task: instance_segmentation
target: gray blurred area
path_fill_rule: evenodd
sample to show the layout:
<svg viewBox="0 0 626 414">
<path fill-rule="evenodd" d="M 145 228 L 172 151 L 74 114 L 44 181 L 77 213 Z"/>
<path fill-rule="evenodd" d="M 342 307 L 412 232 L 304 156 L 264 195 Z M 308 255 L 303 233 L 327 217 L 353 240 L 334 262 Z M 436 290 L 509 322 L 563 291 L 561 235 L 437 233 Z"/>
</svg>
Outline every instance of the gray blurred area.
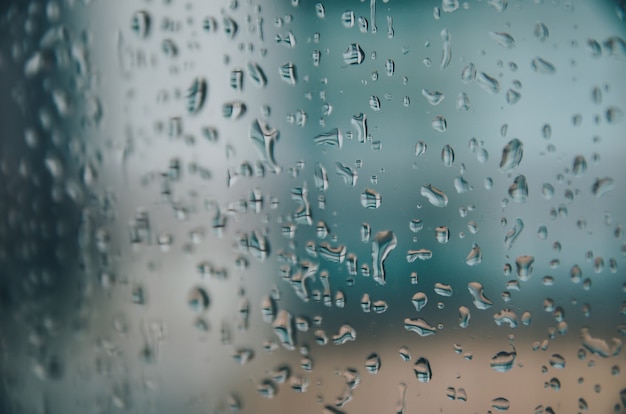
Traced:
<svg viewBox="0 0 626 414">
<path fill-rule="evenodd" d="M 0 234 L 0 413 L 112 412 L 259 413 L 417 412 L 626 413 L 623 344 L 626 326 L 624 136 L 626 46 L 623 2 L 608 1 L 298 1 L 56 0 L 4 2 L 0 7 Z"/>
</svg>

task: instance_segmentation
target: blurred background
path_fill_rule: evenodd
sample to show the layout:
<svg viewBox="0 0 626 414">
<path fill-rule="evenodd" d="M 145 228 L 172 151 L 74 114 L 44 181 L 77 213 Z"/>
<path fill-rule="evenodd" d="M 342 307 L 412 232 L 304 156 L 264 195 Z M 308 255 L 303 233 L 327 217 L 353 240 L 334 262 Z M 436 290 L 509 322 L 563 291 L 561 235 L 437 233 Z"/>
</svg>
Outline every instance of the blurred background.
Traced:
<svg viewBox="0 0 626 414">
<path fill-rule="evenodd" d="M 112 412 L 265 413 L 413 412 L 626 413 L 623 340 L 626 333 L 625 188 L 626 29 L 624 1 L 503 0 L 422 2 L 387 0 L 323 1 L 290 0 L 272 1 L 84 0 L 6 1 L 0 6 L 0 274 L 0 413 Z"/>
</svg>

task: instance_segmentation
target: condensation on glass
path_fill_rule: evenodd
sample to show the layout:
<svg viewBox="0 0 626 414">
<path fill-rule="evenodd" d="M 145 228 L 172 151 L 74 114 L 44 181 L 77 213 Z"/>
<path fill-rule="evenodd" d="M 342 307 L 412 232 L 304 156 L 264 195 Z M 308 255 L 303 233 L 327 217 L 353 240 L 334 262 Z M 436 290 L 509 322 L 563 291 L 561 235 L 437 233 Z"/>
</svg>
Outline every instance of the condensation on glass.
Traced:
<svg viewBox="0 0 626 414">
<path fill-rule="evenodd" d="M 4 2 L 0 7 L 1 125 L 0 166 L 0 411 L 8 413 L 88 412 L 309 413 L 513 412 L 518 413 L 626 413 L 625 351 L 626 317 L 625 165 L 626 30 L 624 1 L 541 0 L 425 1 L 368 0 L 340 1 L 279 0 L 152 1 L 55 0 Z"/>
</svg>

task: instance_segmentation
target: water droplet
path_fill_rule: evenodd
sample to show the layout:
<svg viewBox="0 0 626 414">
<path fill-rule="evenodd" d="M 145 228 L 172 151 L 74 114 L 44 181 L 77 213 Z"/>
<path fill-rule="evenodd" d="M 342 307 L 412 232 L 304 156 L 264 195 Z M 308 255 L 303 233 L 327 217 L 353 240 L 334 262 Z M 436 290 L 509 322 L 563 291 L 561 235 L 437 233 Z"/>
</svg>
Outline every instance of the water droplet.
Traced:
<svg viewBox="0 0 626 414">
<path fill-rule="evenodd" d="M 596 178 L 592 186 L 591 190 L 594 196 L 598 198 L 609 192 L 613 190 L 614 184 L 614 180 L 608 176 L 603 178 Z"/>
<path fill-rule="evenodd" d="M 443 101 L 445 97 L 443 93 L 439 91 L 430 91 L 424 88 L 423 88 L 421 92 L 428 102 L 430 104 L 434 106 L 438 105 Z"/>
<path fill-rule="evenodd" d="M 419 382 L 425 383 L 429 382 L 432 378 L 432 372 L 430 364 L 428 360 L 424 357 L 420 357 L 415 363 L 413 368 L 415 375 Z"/>
<path fill-rule="evenodd" d="M 491 358 L 490 364 L 491 368 L 498 372 L 506 372 L 511 370 L 514 365 L 516 357 L 515 348 L 512 352 L 502 351 L 499 352 Z"/>
<path fill-rule="evenodd" d="M 476 74 L 476 80 L 478 84 L 481 88 L 489 93 L 493 94 L 497 94 L 500 90 L 500 86 L 498 81 L 494 78 L 490 76 L 483 72 L 481 72 Z"/>
<path fill-rule="evenodd" d="M 416 261 L 418 259 L 423 261 L 432 259 L 432 251 L 427 249 L 417 249 L 415 250 L 411 250 L 407 251 L 407 253 L 406 258 L 408 263 L 412 263 Z"/>
<path fill-rule="evenodd" d="M 602 49 L 600 44 L 594 39 L 588 39 L 586 43 L 586 49 L 589 54 L 593 57 L 597 58 L 598 57 L 602 54 Z"/>
<path fill-rule="evenodd" d="M 360 230 L 361 240 L 361 241 L 365 243 L 369 242 L 371 233 L 371 228 L 369 224 L 367 223 L 363 223 Z"/>
<path fill-rule="evenodd" d="M 355 11 L 349 10 L 342 13 L 341 19 L 343 26 L 347 28 L 351 28 L 354 26 L 355 22 L 355 16 L 354 12 Z"/>
<path fill-rule="evenodd" d="M 530 277 L 533 271 L 534 257 L 529 255 L 522 256 L 518 256 L 516 259 L 516 264 L 517 274 L 521 281 L 527 281 Z"/>
<path fill-rule="evenodd" d="M 461 78 L 464 83 L 469 83 L 475 80 L 476 76 L 476 68 L 474 64 L 472 63 L 468 63 L 463 69 L 461 74 Z"/>
<path fill-rule="evenodd" d="M 445 117 L 439 115 L 434 118 L 431 125 L 434 130 L 441 132 L 445 132 L 447 129 L 447 122 L 445 118 Z"/>
<path fill-rule="evenodd" d="M 336 247 L 332 247 L 329 243 L 323 242 L 319 244 L 319 250 L 318 250 L 320 257 L 330 262 L 337 263 L 343 263 L 347 252 L 346 246 L 342 244 Z"/>
<path fill-rule="evenodd" d="M 490 308 L 493 306 L 493 302 L 488 299 L 484 294 L 483 289 L 483 285 L 480 283 L 475 281 L 468 283 L 468 289 L 473 298 L 473 302 L 477 309 L 481 310 L 485 310 Z"/>
<path fill-rule="evenodd" d="M 194 79 L 189 89 L 187 96 L 187 109 L 190 114 L 196 114 L 203 108 L 206 98 L 208 86 L 206 80 L 198 77 Z"/>
<path fill-rule="evenodd" d="M 258 384 L 257 389 L 258 393 L 262 396 L 266 398 L 271 399 L 276 395 L 277 391 L 277 387 L 274 382 L 268 379 L 264 379 Z"/>
<path fill-rule="evenodd" d="M 206 311 L 209 305 L 209 298 L 208 294 L 204 288 L 198 287 L 194 287 L 189 293 L 187 299 L 188 304 L 194 312 L 199 313 Z"/>
<path fill-rule="evenodd" d="M 455 388 L 451 387 L 448 387 L 446 390 L 446 394 L 447 398 L 451 400 L 455 400 L 456 398 L 456 392 Z"/>
<path fill-rule="evenodd" d="M 503 324 L 508 324 L 511 329 L 515 328 L 519 325 L 519 320 L 517 315 L 512 309 L 505 308 L 494 315 L 493 318 L 496 325 L 500 326 Z"/>
<path fill-rule="evenodd" d="M 508 5 L 508 0 L 488 0 L 488 4 L 493 7 L 500 13 L 506 10 Z"/>
<path fill-rule="evenodd" d="M 528 197 L 528 186 L 524 175 L 518 175 L 514 180 L 514 181 L 509 188 L 508 192 L 512 199 L 516 202 L 521 203 L 525 203 Z"/>
<path fill-rule="evenodd" d="M 449 229 L 445 226 L 440 226 L 435 229 L 435 236 L 436 240 L 440 243 L 447 243 L 449 239 L 450 235 L 450 233 Z"/>
<path fill-rule="evenodd" d="M 490 37 L 497 42 L 497 43 L 506 48 L 513 48 L 515 45 L 515 41 L 513 37 L 508 33 L 504 32 L 489 32 Z"/>
<path fill-rule="evenodd" d="M 294 350 L 296 344 L 293 326 L 293 316 L 288 312 L 284 310 L 280 310 L 277 315 L 272 325 L 273 330 L 276 335 L 284 348 L 288 350 Z"/>
<path fill-rule="evenodd" d="M 423 141 L 419 141 L 416 145 L 415 151 L 415 155 L 418 156 L 422 155 L 426 152 L 427 148 L 427 144 Z"/>
<path fill-rule="evenodd" d="M 515 168 L 519 165 L 522 159 L 523 155 L 523 143 L 517 139 L 513 139 L 504 147 L 500 164 L 500 169 L 502 172 L 506 172 L 510 171 Z"/>
<path fill-rule="evenodd" d="M 612 106 L 607 109 L 605 113 L 605 117 L 608 123 L 613 124 L 620 122 L 624 119 L 624 113 L 620 108 L 613 106 Z"/>
<path fill-rule="evenodd" d="M 247 108 L 244 102 L 238 101 L 230 101 L 232 102 L 227 102 L 222 105 L 222 113 L 224 118 L 231 119 L 235 120 L 241 118 L 246 112 Z"/>
<path fill-rule="evenodd" d="M 471 105 L 470 100 L 468 96 L 465 92 L 461 92 L 460 94 L 459 92 L 456 102 L 456 106 L 457 110 L 464 111 L 469 111 L 471 107 Z"/>
<path fill-rule="evenodd" d="M 387 303 L 383 300 L 377 300 L 372 303 L 372 305 L 371 309 L 376 313 L 380 314 L 385 312 L 389 308 L 388 307 Z"/>
<path fill-rule="evenodd" d="M 385 71 L 387 76 L 393 76 L 395 72 L 395 62 L 392 60 L 391 59 L 387 59 L 385 63 Z"/>
<path fill-rule="evenodd" d="M 254 85 L 260 88 L 264 87 L 267 83 L 267 79 L 265 74 L 261 67 L 255 62 L 250 62 L 247 66 L 248 74 Z"/>
<path fill-rule="evenodd" d="M 368 134 L 367 115 L 360 113 L 353 116 L 351 120 L 351 124 L 357 131 L 357 136 L 358 142 L 363 143 L 366 141 Z"/>
<path fill-rule="evenodd" d="M 459 8 L 459 4 L 458 0 L 442 0 L 442 5 L 441 9 L 445 12 L 446 12 L 450 13 L 455 11 Z"/>
<path fill-rule="evenodd" d="M 558 354 L 552 354 L 549 361 L 550 365 L 555 368 L 561 369 L 565 368 L 566 363 L 565 359 L 562 355 Z"/>
<path fill-rule="evenodd" d="M 434 286 L 434 290 L 438 295 L 446 297 L 449 297 L 453 295 L 453 289 L 450 285 L 439 282 L 436 282 Z"/>
<path fill-rule="evenodd" d="M 507 411 L 510 407 L 510 403 L 508 399 L 501 397 L 492 400 L 491 403 L 492 408 L 493 408 L 499 411 Z"/>
<path fill-rule="evenodd" d="M 372 257 L 373 277 L 376 282 L 383 285 L 385 284 L 385 278 L 384 261 L 393 249 L 395 249 L 397 245 L 397 239 L 395 235 L 392 231 L 386 230 L 388 231 L 381 231 L 377 232 L 372 243 Z"/>
<path fill-rule="evenodd" d="M 269 296 L 265 296 L 261 302 L 261 309 L 263 320 L 267 323 L 271 323 L 274 319 L 276 315 L 276 305 L 274 300 Z"/>
<path fill-rule="evenodd" d="M 367 33 L 368 31 L 369 25 L 368 21 L 364 16 L 360 16 L 358 19 L 358 23 L 360 32 L 363 33 Z"/>
<path fill-rule="evenodd" d="M 442 48 L 441 68 L 442 70 L 447 68 L 451 60 L 452 55 L 451 46 L 451 35 L 447 29 L 443 29 L 440 34 L 443 43 Z"/>
<path fill-rule="evenodd" d="M 556 70 L 553 64 L 539 57 L 537 57 L 532 60 L 531 65 L 532 70 L 537 73 L 544 74 L 555 74 Z"/>
<path fill-rule="evenodd" d="M 438 189 L 430 184 L 421 186 L 420 194 L 428 199 L 428 200 L 433 206 L 442 208 L 447 206 L 448 202 L 448 198 L 446 194 L 442 191 Z"/>
<path fill-rule="evenodd" d="M 296 85 L 297 81 L 297 73 L 295 64 L 291 62 L 287 62 L 279 67 L 279 75 L 282 80 L 288 84 L 292 85 Z"/>
<path fill-rule="evenodd" d="M 457 176 L 454 180 L 454 187 L 458 194 L 465 193 L 472 190 L 474 188 L 461 176 Z"/>
<path fill-rule="evenodd" d="M 412 219 L 409 223 L 409 229 L 414 233 L 416 233 L 422 230 L 423 228 L 423 224 L 422 220 L 418 219 Z"/>
<path fill-rule="evenodd" d="M 509 250 L 512 246 L 515 241 L 524 229 L 524 224 L 521 218 L 516 218 L 513 228 L 508 231 L 505 236 L 504 243 L 506 249 Z"/>
<path fill-rule="evenodd" d="M 234 90 L 241 91 L 243 88 L 243 70 L 239 69 L 235 69 L 231 71 L 230 80 L 230 85 Z"/>
<path fill-rule="evenodd" d="M 399 349 L 399 354 L 401 358 L 404 362 L 407 362 L 411 360 L 411 354 L 408 348 L 409 347 L 403 346 Z"/>
<path fill-rule="evenodd" d="M 273 172 L 278 173 L 281 171 L 281 167 L 276 163 L 274 155 L 274 150 L 277 139 L 278 141 L 279 134 L 276 129 L 272 129 L 262 121 L 257 118 L 252 124 L 250 130 L 250 138 L 260 154 L 264 162 L 269 165 Z"/>
<path fill-rule="evenodd" d="M 342 345 L 347 342 L 356 340 L 356 332 L 349 324 L 343 324 L 339 329 L 337 334 L 333 335 L 332 340 L 335 345 Z"/>
<path fill-rule="evenodd" d="M 380 207 L 382 202 L 382 198 L 380 194 L 376 191 L 372 189 L 366 188 L 361 195 L 361 205 L 368 209 L 376 209 Z"/>
<path fill-rule="evenodd" d="M 462 328 L 467 328 L 469 324 L 469 321 L 471 317 L 470 311 L 467 307 L 463 306 L 460 306 L 458 310 L 459 314 L 459 326 Z"/>
<path fill-rule="evenodd" d="M 520 100 L 522 96 L 521 93 L 512 89 L 508 89 L 506 95 L 506 100 L 508 104 L 512 105 L 516 104 Z"/>
<path fill-rule="evenodd" d="M 343 54 L 343 59 L 346 65 L 357 65 L 361 64 L 364 60 L 365 54 L 363 50 L 358 43 L 351 43 L 348 48 Z"/>
<path fill-rule="evenodd" d="M 369 104 L 370 108 L 374 111 L 380 111 L 381 109 L 381 105 L 380 100 L 377 96 L 373 95 L 369 97 Z"/>
<path fill-rule="evenodd" d="M 574 176 L 579 177 L 583 175 L 586 172 L 587 168 L 587 163 L 583 155 L 579 155 L 574 158 L 572 170 Z"/>
<path fill-rule="evenodd" d="M 230 17 L 224 15 L 223 20 L 223 24 L 224 32 L 228 38 L 233 39 L 237 33 L 238 29 L 238 26 L 235 20 Z"/>
<path fill-rule="evenodd" d="M 241 365 L 244 365 L 248 363 L 254 356 L 254 352 L 252 349 L 246 348 L 240 348 L 242 349 L 237 349 L 232 356 L 235 361 Z"/>
<path fill-rule="evenodd" d="M 478 244 L 474 243 L 471 250 L 468 254 L 466 258 L 466 264 L 470 266 L 474 266 L 480 264 L 482 261 L 482 252 Z"/>
<path fill-rule="evenodd" d="M 445 145 L 442 150 L 441 155 L 441 159 L 445 166 L 447 167 L 451 167 L 454 161 L 455 157 L 454 151 L 452 147 L 449 145 Z"/>
<path fill-rule="evenodd" d="M 317 16 L 317 17 L 321 19 L 325 18 L 325 8 L 323 4 L 321 3 L 316 3 L 315 8 Z"/>
<path fill-rule="evenodd" d="M 143 38 L 147 37 L 149 35 L 151 26 L 151 17 L 149 13 L 145 11 L 138 11 L 133 14 L 131 21 L 131 29 L 138 37 Z"/>
<path fill-rule="evenodd" d="M 321 57 L 321 51 L 317 49 L 316 49 L 312 52 L 311 56 L 313 64 L 316 67 L 318 67 L 320 63 Z"/>
<path fill-rule="evenodd" d="M 315 143 L 320 146 L 325 146 L 341 148 L 343 144 L 343 135 L 337 127 L 327 132 L 317 135 L 314 139 Z"/>
<path fill-rule="evenodd" d="M 373 374 L 377 374 L 378 373 L 381 366 L 381 364 L 380 357 L 375 353 L 371 353 L 367 358 L 365 363 L 365 367 L 369 373 Z"/>
<path fill-rule="evenodd" d="M 535 27 L 534 32 L 535 38 L 541 42 L 544 42 L 549 36 L 549 31 L 547 27 L 544 23 L 540 22 L 538 22 Z"/>
</svg>

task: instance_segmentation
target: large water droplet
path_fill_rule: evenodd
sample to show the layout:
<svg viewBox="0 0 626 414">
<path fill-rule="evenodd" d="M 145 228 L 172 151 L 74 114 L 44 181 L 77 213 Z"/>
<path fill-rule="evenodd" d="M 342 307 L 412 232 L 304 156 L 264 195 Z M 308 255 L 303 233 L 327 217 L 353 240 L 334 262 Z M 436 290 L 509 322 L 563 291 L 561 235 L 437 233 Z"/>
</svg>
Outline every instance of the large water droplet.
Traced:
<svg viewBox="0 0 626 414">
<path fill-rule="evenodd" d="M 504 32 L 489 32 L 490 37 L 497 42 L 497 43 L 506 48 L 511 48 L 515 46 L 515 41 L 513 37 L 508 33 Z"/>
<path fill-rule="evenodd" d="M 412 298 L 412 302 L 415 308 L 418 312 L 426 306 L 428 300 L 426 294 L 422 292 L 418 292 L 414 294 Z"/>
<path fill-rule="evenodd" d="M 380 284 L 385 284 L 385 278 L 384 261 L 390 253 L 397 245 L 397 239 L 395 235 L 392 231 L 386 230 L 388 231 L 381 231 L 377 232 L 372 243 L 372 258 L 373 276 L 374 280 Z"/>
<path fill-rule="evenodd" d="M 362 63 L 365 57 L 365 54 L 360 45 L 356 43 L 351 43 L 348 48 L 343 54 L 343 58 L 346 65 L 358 65 Z"/>
<path fill-rule="evenodd" d="M 529 255 L 525 255 L 516 257 L 516 262 L 517 274 L 521 281 L 527 281 L 530 277 L 533 271 L 534 257 Z"/>
<path fill-rule="evenodd" d="M 443 207 L 447 206 L 448 202 L 448 198 L 446 194 L 442 191 L 438 189 L 430 184 L 422 186 L 420 190 L 420 194 L 428 199 L 429 202 L 434 206 L 439 207 Z"/>
<path fill-rule="evenodd" d="M 508 399 L 501 397 L 492 400 L 491 403 L 492 408 L 499 411 L 507 411 L 510 407 L 510 403 Z"/>
<path fill-rule="evenodd" d="M 462 328 L 466 328 L 468 327 L 471 316 L 469 308 L 468 308 L 464 306 L 460 306 L 458 310 L 459 314 L 459 326 Z"/>
<path fill-rule="evenodd" d="M 430 104 L 434 106 L 438 105 L 443 101 L 445 97 L 443 93 L 440 91 L 430 91 L 427 89 L 423 88 L 421 92 L 428 102 Z"/>
<path fill-rule="evenodd" d="M 297 81 L 297 73 L 295 64 L 291 62 L 287 62 L 279 67 L 279 75 L 282 80 L 288 84 L 292 85 L 296 85 Z"/>
<path fill-rule="evenodd" d="M 276 335 L 284 348 L 288 350 L 294 350 L 296 345 L 294 328 L 293 323 L 293 317 L 290 313 L 285 310 L 280 310 L 277 315 L 272 325 L 273 330 Z"/>
<path fill-rule="evenodd" d="M 509 188 L 508 192 L 512 199 L 516 202 L 521 203 L 525 203 L 528 197 L 528 186 L 525 175 L 518 175 L 514 180 L 514 181 Z"/>
<path fill-rule="evenodd" d="M 336 147 L 340 149 L 343 144 L 343 135 L 337 127 L 327 132 L 317 135 L 314 139 L 314 141 L 317 145 L 324 146 Z"/>
<path fill-rule="evenodd" d="M 206 80 L 199 77 L 194 79 L 188 91 L 187 98 L 187 109 L 190 114 L 197 114 L 203 107 L 206 100 L 207 92 L 208 88 Z"/>
<path fill-rule="evenodd" d="M 532 70 L 538 73 L 543 74 L 555 74 L 556 70 L 553 64 L 539 57 L 537 57 L 532 60 L 531 65 Z"/>
<path fill-rule="evenodd" d="M 368 209 L 376 209 L 380 207 L 382 202 L 382 198 L 380 194 L 376 191 L 372 189 L 366 188 L 361 195 L 361 205 Z"/>
<path fill-rule="evenodd" d="M 347 342 L 356 340 L 356 332 L 349 324 L 343 324 L 339 329 L 337 334 L 333 335 L 332 340 L 335 345 L 341 345 Z"/>
<path fill-rule="evenodd" d="M 480 283 L 475 281 L 468 284 L 468 290 L 472 296 L 473 302 L 477 309 L 482 310 L 486 310 L 493 306 L 493 302 L 487 298 L 484 294 L 483 289 L 483 285 Z"/>
<path fill-rule="evenodd" d="M 436 334 L 436 328 L 430 325 L 425 320 L 420 318 L 416 319 L 404 318 L 404 328 L 409 331 L 414 332 L 421 336 L 427 336 Z"/>
<path fill-rule="evenodd" d="M 419 382 L 425 383 L 429 382 L 432 378 L 432 372 L 430 364 L 428 360 L 424 357 L 420 357 L 415 363 L 413 368 L 415 375 Z"/>
<path fill-rule="evenodd" d="M 474 243 L 472 248 L 468 254 L 466 258 L 466 263 L 470 266 L 474 266 L 480 264 L 482 261 L 482 252 L 478 244 Z"/>
<path fill-rule="evenodd" d="M 516 138 L 512 140 L 504 147 L 499 169 L 503 172 L 507 172 L 515 168 L 519 165 L 522 159 L 523 155 L 523 143 Z"/>
<path fill-rule="evenodd" d="M 500 86 L 498 81 L 494 78 L 483 72 L 481 72 L 476 75 L 476 80 L 479 86 L 484 90 L 492 94 L 497 94 L 500 90 Z"/>
<path fill-rule="evenodd" d="M 515 362 L 516 356 L 516 352 L 514 348 L 512 352 L 502 351 L 499 352 L 491 358 L 490 365 L 493 370 L 500 372 L 505 372 L 510 371 L 513 367 Z"/>
<path fill-rule="evenodd" d="M 594 196 L 599 198 L 613 189 L 614 185 L 614 180 L 608 176 L 603 178 L 596 178 L 592 186 L 591 190 Z"/>
</svg>

